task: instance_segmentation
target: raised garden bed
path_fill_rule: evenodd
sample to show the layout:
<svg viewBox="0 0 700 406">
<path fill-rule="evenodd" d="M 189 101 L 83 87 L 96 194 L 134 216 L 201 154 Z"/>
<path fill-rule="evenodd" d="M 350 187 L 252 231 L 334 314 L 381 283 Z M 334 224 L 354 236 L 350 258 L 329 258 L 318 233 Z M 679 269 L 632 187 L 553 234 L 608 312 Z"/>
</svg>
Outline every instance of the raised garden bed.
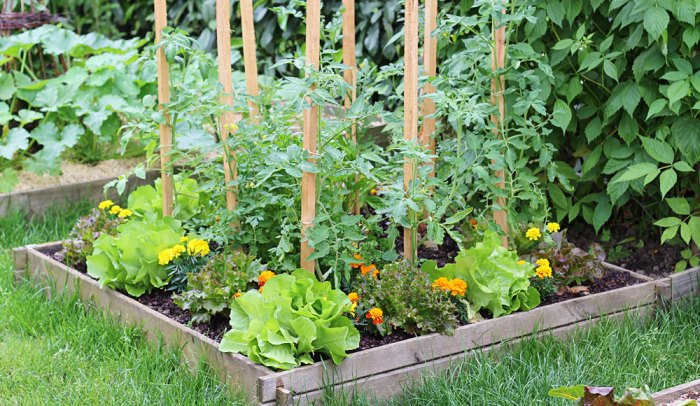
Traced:
<svg viewBox="0 0 700 406">
<path fill-rule="evenodd" d="M 112 176 L 93 180 L 53 186 L 18 192 L 0 194 L 0 216 L 4 216 L 12 210 L 24 210 L 31 215 L 41 214 L 49 208 L 58 204 L 83 200 L 95 202 L 105 199 L 104 185 L 117 178 Z M 125 195 L 140 186 L 151 184 L 159 177 L 159 170 L 151 170 L 147 172 L 143 180 L 132 175 L 129 179 L 125 191 Z M 112 189 L 107 192 L 106 198 L 118 200 L 117 190 Z"/>
<path fill-rule="evenodd" d="M 354 353 L 338 367 L 326 361 L 284 372 L 277 372 L 253 363 L 244 356 L 218 352 L 218 343 L 205 335 L 173 320 L 130 297 L 110 289 L 100 289 L 97 282 L 85 274 L 68 267 L 52 258 L 49 253 L 57 251 L 59 243 L 32 245 L 14 250 L 14 260 L 17 277 L 32 280 L 42 286 L 54 288 L 57 293 L 77 293 L 82 300 L 90 301 L 129 324 L 141 324 L 150 340 L 163 339 L 167 344 L 181 348 L 189 362 L 207 361 L 219 372 L 222 379 L 247 392 L 255 402 L 266 405 L 279 404 L 304 404 L 322 398 L 325 385 L 342 387 L 351 393 L 355 390 L 371 393 L 380 397 L 390 396 L 399 391 L 403 383 L 418 376 L 423 372 L 443 369 L 468 355 L 469 350 L 488 349 L 506 342 L 513 342 L 534 332 L 563 336 L 576 329 L 594 323 L 601 317 L 619 316 L 627 310 L 653 311 L 656 304 L 668 301 L 677 301 L 686 296 L 697 294 L 700 282 L 700 267 L 658 281 L 612 266 L 607 266 L 609 270 L 628 273 L 639 280 L 638 284 L 540 307 L 533 310 L 459 327 L 452 337 L 434 334 L 416 337 Z"/>
<path fill-rule="evenodd" d="M 672 405 L 675 401 L 692 399 L 700 401 L 700 379 L 683 384 L 658 392 L 654 394 L 654 400 L 658 406 Z"/>
</svg>

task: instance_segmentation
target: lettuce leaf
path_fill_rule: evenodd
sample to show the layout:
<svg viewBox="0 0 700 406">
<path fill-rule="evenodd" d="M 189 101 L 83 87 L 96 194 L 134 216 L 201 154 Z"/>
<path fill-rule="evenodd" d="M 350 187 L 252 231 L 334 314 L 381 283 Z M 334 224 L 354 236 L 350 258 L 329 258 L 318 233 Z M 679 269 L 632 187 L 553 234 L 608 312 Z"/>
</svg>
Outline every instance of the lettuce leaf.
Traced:
<svg viewBox="0 0 700 406">
<path fill-rule="evenodd" d="M 220 350 L 224 352 L 242 353 L 255 362 L 271 368 L 286 370 L 294 368 L 302 364 L 309 364 L 313 362 L 312 353 L 319 352 L 329 355 L 335 364 L 341 363 L 347 356 L 347 351 L 358 347 L 360 336 L 352 321 L 343 315 L 352 306 L 350 301 L 343 291 L 332 289 L 329 282 L 318 282 L 313 273 L 300 269 L 291 274 L 282 274 L 271 278 L 265 285 L 261 293 L 254 289 L 234 300 L 231 306 L 230 318 L 231 330 L 226 333 L 221 341 Z"/>
<path fill-rule="evenodd" d="M 518 264 L 518 257 L 516 252 L 508 250 L 501 245 L 501 238 L 497 233 L 489 230 L 485 233 L 483 241 L 478 243 L 472 248 L 461 251 L 455 259 L 455 263 L 446 265 L 439 269 L 434 261 L 425 261 L 423 268 L 434 280 L 440 277 L 464 279 L 468 285 L 466 296 L 467 300 L 473 305 L 473 312 L 486 309 L 495 317 L 506 315 L 519 310 L 529 310 L 540 304 L 540 297 L 538 291 L 530 286 L 529 279 L 535 275 L 533 265 L 528 263 L 524 264 Z"/>
<path fill-rule="evenodd" d="M 119 226 L 117 237 L 103 234 L 95 241 L 93 254 L 87 257 L 87 270 L 88 274 L 99 281 L 101 287 L 106 286 L 121 290 L 125 290 L 131 295 L 137 297 L 155 287 L 164 287 L 168 281 L 168 271 L 158 263 L 158 254 L 163 250 L 177 244 L 184 233 L 179 221 L 169 217 L 151 222 L 136 220 L 131 220 Z"/>
</svg>

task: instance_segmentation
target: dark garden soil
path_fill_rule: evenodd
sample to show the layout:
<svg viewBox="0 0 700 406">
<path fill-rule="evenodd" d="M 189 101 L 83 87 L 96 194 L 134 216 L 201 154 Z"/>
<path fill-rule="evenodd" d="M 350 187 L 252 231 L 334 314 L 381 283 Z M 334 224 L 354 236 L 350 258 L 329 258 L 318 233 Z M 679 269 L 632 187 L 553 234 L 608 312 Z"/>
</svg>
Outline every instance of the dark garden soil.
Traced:
<svg viewBox="0 0 700 406">
<path fill-rule="evenodd" d="M 180 309 L 172 300 L 172 293 L 164 290 L 155 290 L 135 299 L 140 303 L 182 324 L 190 327 L 213 340 L 219 342 L 229 327 L 229 319 L 225 316 L 214 317 L 209 323 L 191 323 L 191 315 L 189 311 Z M 545 305 L 564 301 L 592 294 L 611 290 L 643 282 L 624 272 L 607 271 L 602 278 L 589 285 L 587 291 L 577 292 L 568 292 L 561 295 L 556 295 L 543 301 L 541 305 Z M 359 351 L 381 346 L 408 339 L 415 336 L 402 332 L 397 332 L 385 337 L 362 335 L 359 348 L 351 352 Z M 66 263 L 58 248 L 45 248 L 40 250 L 60 262 Z M 437 254 L 432 258 L 441 261 L 445 261 L 448 254 L 443 253 Z M 73 264 L 72 267 L 84 273 L 86 268 L 85 264 Z"/>
<path fill-rule="evenodd" d="M 660 236 L 657 230 L 642 228 L 632 220 L 623 220 L 608 227 L 609 233 L 601 231 L 602 235 L 596 235 L 591 226 L 581 222 L 577 222 L 569 226 L 566 239 L 585 250 L 593 243 L 597 242 L 602 245 L 608 255 L 607 261 L 622 267 L 657 279 L 662 278 L 674 272 L 675 264 L 682 259 L 680 252 L 683 248 L 677 245 L 660 244 Z"/>
<path fill-rule="evenodd" d="M 592 294 L 604 292 L 629 286 L 645 282 L 634 277 L 630 273 L 616 271 L 606 270 L 602 278 L 596 280 L 589 284 L 584 284 L 588 288 L 580 292 L 574 287 L 568 291 L 561 294 L 558 293 L 546 299 L 542 300 L 541 306 L 560 302 L 585 296 Z"/>
</svg>

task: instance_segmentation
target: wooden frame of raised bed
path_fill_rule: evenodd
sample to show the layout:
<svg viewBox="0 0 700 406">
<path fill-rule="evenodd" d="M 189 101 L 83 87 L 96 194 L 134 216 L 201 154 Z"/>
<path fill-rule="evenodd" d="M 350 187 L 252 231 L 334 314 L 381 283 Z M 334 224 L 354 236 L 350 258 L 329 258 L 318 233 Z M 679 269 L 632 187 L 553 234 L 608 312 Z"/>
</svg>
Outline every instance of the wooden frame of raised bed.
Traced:
<svg viewBox="0 0 700 406">
<path fill-rule="evenodd" d="M 351 354 L 340 366 L 334 366 L 328 360 L 288 371 L 277 372 L 253 363 L 245 356 L 218 352 L 218 343 L 121 293 L 111 289 L 100 289 L 98 283 L 87 275 L 70 268 L 40 251 L 55 249 L 58 243 L 40 244 L 14 249 L 14 263 L 17 279 L 28 279 L 48 289 L 46 294 L 59 293 L 78 294 L 81 300 L 94 302 L 96 306 L 117 317 L 124 323 L 141 325 L 150 340 L 161 340 L 170 345 L 181 349 L 189 363 L 206 361 L 216 370 L 222 380 L 246 391 L 254 402 L 263 405 L 283 404 L 306 404 L 322 398 L 325 386 L 332 385 L 334 389 L 343 388 L 351 395 L 357 391 L 370 393 L 379 397 L 387 397 L 398 392 L 403 384 L 425 372 L 445 369 L 452 363 L 465 357 L 472 350 L 487 350 L 506 342 L 514 342 L 533 333 L 564 336 L 577 329 L 591 325 L 602 317 L 620 316 L 629 310 L 653 311 L 657 304 L 677 301 L 700 292 L 700 267 L 662 279 L 656 280 L 610 265 L 605 265 L 612 270 L 630 273 L 645 282 L 623 288 L 574 299 L 499 318 L 462 326 L 451 337 L 434 334 L 417 337 Z"/>
<path fill-rule="evenodd" d="M 4 216 L 12 210 L 25 210 L 31 215 L 43 214 L 49 208 L 58 204 L 86 200 L 94 202 L 108 198 L 115 200 L 119 198 L 116 190 L 112 189 L 105 196 L 104 186 L 117 178 L 113 176 L 89 181 L 53 186 L 26 191 L 0 194 L 0 216 Z M 126 196 L 137 187 L 153 183 L 158 177 L 160 172 L 156 170 L 148 170 L 143 180 L 131 174 L 128 181 L 123 196 Z"/>
<path fill-rule="evenodd" d="M 665 403 L 672 402 L 676 400 L 683 395 L 691 392 L 700 391 L 700 379 L 693 381 L 689 382 L 661 391 L 657 392 L 653 394 L 653 398 L 656 403 Z"/>
</svg>

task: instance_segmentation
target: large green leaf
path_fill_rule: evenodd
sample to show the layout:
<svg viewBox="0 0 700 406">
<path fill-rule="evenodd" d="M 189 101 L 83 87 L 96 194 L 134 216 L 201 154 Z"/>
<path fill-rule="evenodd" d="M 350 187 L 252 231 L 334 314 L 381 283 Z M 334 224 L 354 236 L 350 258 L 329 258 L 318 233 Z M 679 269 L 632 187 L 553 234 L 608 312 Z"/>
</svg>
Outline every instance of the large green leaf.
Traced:
<svg viewBox="0 0 700 406">
<path fill-rule="evenodd" d="M 667 27 L 669 23 L 670 18 L 666 10 L 662 8 L 658 7 L 651 7 L 645 12 L 644 19 L 644 28 L 649 34 L 652 39 L 657 39 L 661 34 Z"/>
<path fill-rule="evenodd" d="M 689 116 L 683 116 L 676 120 L 671 127 L 672 142 L 683 157 L 689 164 L 694 165 L 700 161 L 700 120 Z"/>
<path fill-rule="evenodd" d="M 230 317 L 231 330 L 226 333 L 221 341 L 220 350 L 226 352 L 242 353 L 253 361 L 272 368 L 285 370 L 293 368 L 303 363 L 312 363 L 312 353 L 321 352 L 330 356 L 334 363 L 339 364 L 347 355 L 347 351 L 359 347 L 359 333 L 351 320 L 343 315 L 350 310 L 351 302 L 342 291 L 331 288 L 330 283 L 317 281 L 313 273 L 300 269 L 291 274 L 280 274 L 267 281 L 261 293 L 255 290 L 251 290 L 232 302 Z"/>
<path fill-rule="evenodd" d="M 0 141 L 0 157 L 11 160 L 16 152 L 25 150 L 28 146 L 29 134 L 25 129 L 17 127 L 9 130 L 6 140 Z"/>
</svg>

